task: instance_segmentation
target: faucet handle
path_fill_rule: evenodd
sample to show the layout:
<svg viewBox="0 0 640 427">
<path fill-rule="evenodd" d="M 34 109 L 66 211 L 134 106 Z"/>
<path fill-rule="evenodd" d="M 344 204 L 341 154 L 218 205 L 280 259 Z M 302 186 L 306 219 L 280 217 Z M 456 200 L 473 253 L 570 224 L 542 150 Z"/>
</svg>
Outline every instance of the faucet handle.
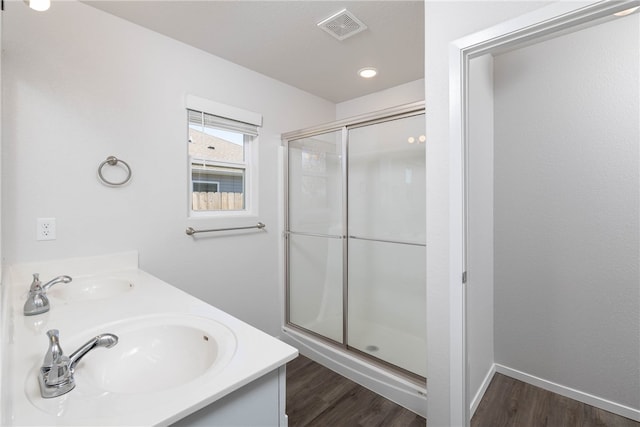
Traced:
<svg viewBox="0 0 640 427">
<path fill-rule="evenodd" d="M 39 287 L 41 287 L 41 282 L 39 279 L 39 273 L 33 273 L 33 280 L 30 286 L 30 292 L 36 291 L 35 290 Z"/>
<path fill-rule="evenodd" d="M 46 353 L 43 361 L 42 368 L 46 369 L 50 369 L 54 366 L 59 364 L 63 357 L 64 356 L 63 351 L 59 343 L 59 330 L 55 329 L 52 329 L 46 332 L 49 339 L 49 347 Z"/>
<path fill-rule="evenodd" d="M 59 330 L 53 329 L 46 332 L 49 339 L 49 347 L 43 361 L 40 371 L 41 374 L 39 378 L 45 387 L 54 387 L 59 388 L 63 387 L 71 389 L 76 384 L 73 384 L 73 373 L 70 368 L 70 364 L 69 357 L 65 356 L 62 349 L 59 344 Z"/>
</svg>

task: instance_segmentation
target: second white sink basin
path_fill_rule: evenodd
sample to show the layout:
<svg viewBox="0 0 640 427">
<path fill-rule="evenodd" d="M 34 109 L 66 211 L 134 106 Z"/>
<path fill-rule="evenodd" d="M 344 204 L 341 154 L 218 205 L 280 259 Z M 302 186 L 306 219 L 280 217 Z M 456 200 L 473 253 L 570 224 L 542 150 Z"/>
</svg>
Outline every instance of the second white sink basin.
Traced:
<svg viewBox="0 0 640 427">
<path fill-rule="evenodd" d="M 126 279 L 114 277 L 81 277 L 75 278 L 69 283 L 61 284 L 57 284 L 50 288 L 46 295 L 59 299 L 67 301 L 74 301 L 102 299 L 117 296 L 135 289 L 133 283 Z"/>
</svg>

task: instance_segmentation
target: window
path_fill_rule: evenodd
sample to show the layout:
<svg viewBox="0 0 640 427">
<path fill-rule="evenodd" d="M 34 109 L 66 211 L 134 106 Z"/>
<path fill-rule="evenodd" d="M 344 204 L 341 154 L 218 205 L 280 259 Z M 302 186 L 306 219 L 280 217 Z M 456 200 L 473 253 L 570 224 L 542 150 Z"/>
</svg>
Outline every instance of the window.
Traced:
<svg viewBox="0 0 640 427">
<path fill-rule="evenodd" d="M 259 121 L 249 115 L 251 123 L 236 120 L 207 112 L 203 108 L 195 109 L 188 101 L 188 149 L 190 172 L 190 216 L 202 216 L 208 213 L 233 211 L 240 212 L 249 210 L 252 198 L 252 159 L 251 150 L 258 134 L 256 121 L 261 122 L 261 116 L 258 115 Z M 203 102 L 211 104 L 214 111 L 221 109 L 219 104 L 200 99 L 196 106 L 202 107 Z M 237 110 L 231 107 L 225 107 L 233 113 Z"/>
</svg>

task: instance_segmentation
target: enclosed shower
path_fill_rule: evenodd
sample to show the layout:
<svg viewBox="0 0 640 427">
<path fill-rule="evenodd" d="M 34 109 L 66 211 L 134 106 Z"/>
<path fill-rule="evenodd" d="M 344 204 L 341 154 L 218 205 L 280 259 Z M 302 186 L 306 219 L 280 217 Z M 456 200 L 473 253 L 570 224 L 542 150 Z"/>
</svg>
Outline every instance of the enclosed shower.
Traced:
<svg viewBox="0 0 640 427">
<path fill-rule="evenodd" d="M 309 129 L 284 134 L 285 170 L 286 331 L 325 362 L 329 360 L 342 367 L 356 361 L 367 370 L 409 385 L 407 394 L 424 396 L 424 383 L 426 376 L 426 259 L 425 229 L 426 225 L 425 124 L 424 103 L 416 103 Z M 387 380 L 375 379 L 372 383 L 383 383 Z"/>
</svg>

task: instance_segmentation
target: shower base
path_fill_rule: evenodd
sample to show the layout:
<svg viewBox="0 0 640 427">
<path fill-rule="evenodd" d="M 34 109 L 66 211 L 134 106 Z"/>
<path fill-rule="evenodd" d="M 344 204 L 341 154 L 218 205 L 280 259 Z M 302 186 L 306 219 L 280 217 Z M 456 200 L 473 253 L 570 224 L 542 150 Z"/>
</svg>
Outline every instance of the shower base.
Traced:
<svg viewBox="0 0 640 427">
<path fill-rule="evenodd" d="M 411 334 L 368 321 L 359 321 L 351 319 L 350 324 L 349 342 L 351 347 L 403 369 L 420 377 L 426 377 L 426 339 L 421 339 Z"/>
<path fill-rule="evenodd" d="M 355 382 L 408 409 L 426 418 L 426 403 L 427 395 L 426 384 L 398 374 L 384 367 L 334 345 L 329 344 L 294 327 L 285 326 L 281 338 L 285 342 L 297 348 L 300 353 Z M 376 358 L 381 356 L 375 352 L 369 353 Z M 369 340 L 376 339 L 370 335 Z"/>
</svg>

